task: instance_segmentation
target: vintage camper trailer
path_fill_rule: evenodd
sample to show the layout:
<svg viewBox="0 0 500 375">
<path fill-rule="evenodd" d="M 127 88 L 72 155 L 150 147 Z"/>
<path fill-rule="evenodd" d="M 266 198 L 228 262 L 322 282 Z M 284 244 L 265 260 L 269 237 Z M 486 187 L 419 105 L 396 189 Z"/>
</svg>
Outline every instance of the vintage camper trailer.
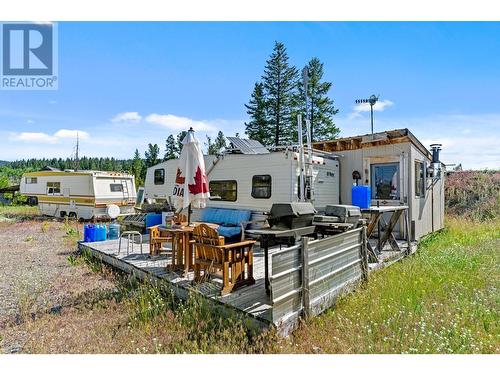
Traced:
<svg viewBox="0 0 500 375">
<path fill-rule="evenodd" d="M 126 174 L 114 172 L 88 171 L 60 171 L 49 170 L 27 173 L 23 175 L 20 186 L 21 193 L 29 197 L 32 202 L 37 204 L 42 214 L 57 217 L 71 216 L 88 220 L 93 218 L 106 217 L 106 207 L 111 204 L 119 206 L 122 214 L 133 213 L 136 195 L 134 176 Z"/>
<path fill-rule="evenodd" d="M 410 238 L 415 241 L 427 234 L 440 229 L 444 227 L 444 165 L 434 158 L 427 148 L 406 128 L 376 133 L 314 143 L 313 148 L 327 152 L 332 152 L 340 155 L 341 172 L 340 179 L 340 200 L 342 204 L 351 204 L 351 190 L 353 184 L 366 185 L 371 187 L 371 202 L 372 206 L 381 205 L 405 205 L 409 206 Z M 402 222 L 399 228 L 401 237 L 405 237 Z"/>
<path fill-rule="evenodd" d="M 298 158 L 298 153 L 291 149 L 285 149 L 273 152 L 246 153 L 234 152 L 230 150 L 217 157 L 209 155 L 205 157 L 205 162 L 208 176 L 211 198 L 208 205 L 217 207 L 249 209 L 253 211 L 268 211 L 274 202 L 293 202 L 299 200 L 300 171 Z M 307 198 L 311 198 L 316 208 L 321 209 L 330 204 L 335 204 L 339 202 L 339 163 L 335 155 L 315 154 L 312 159 L 312 176 L 306 182 L 306 187 L 311 185 L 312 189 L 307 189 Z M 145 185 L 145 198 L 158 201 L 167 200 L 172 193 L 177 166 L 177 159 L 173 159 L 148 168 Z"/>
</svg>

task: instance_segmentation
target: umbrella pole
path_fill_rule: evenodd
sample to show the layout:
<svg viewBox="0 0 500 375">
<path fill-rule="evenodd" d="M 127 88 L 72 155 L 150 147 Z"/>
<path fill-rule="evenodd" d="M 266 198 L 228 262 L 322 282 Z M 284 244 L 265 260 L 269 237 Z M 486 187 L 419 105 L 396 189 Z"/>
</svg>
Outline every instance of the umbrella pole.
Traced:
<svg viewBox="0 0 500 375">
<path fill-rule="evenodd" d="M 191 204 L 189 204 L 188 209 L 188 226 L 190 226 L 191 222 L 191 212 L 192 214 Z"/>
</svg>

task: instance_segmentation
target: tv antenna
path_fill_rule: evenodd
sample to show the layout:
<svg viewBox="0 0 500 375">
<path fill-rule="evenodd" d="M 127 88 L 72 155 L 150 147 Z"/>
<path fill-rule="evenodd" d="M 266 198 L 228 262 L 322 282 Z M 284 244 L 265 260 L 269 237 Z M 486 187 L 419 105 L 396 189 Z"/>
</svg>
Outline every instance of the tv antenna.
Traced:
<svg viewBox="0 0 500 375">
<path fill-rule="evenodd" d="M 371 122 L 371 129 L 372 139 L 373 137 L 374 132 L 373 119 L 373 107 L 379 99 L 379 96 L 381 95 L 375 96 L 376 95 L 372 95 L 367 99 L 359 99 L 355 100 L 356 105 L 357 104 L 361 104 L 368 103 L 370 104 Z"/>
</svg>

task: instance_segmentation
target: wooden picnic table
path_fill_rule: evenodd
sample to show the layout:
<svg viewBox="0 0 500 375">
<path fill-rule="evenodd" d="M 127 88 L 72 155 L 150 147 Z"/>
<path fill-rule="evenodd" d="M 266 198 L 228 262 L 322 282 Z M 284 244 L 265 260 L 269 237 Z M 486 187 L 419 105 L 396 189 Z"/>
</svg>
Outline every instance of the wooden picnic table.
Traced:
<svg viewBox="0 0 500 375">
<path fill-rule="evenodd" d="M 183 272 L 183 276 L 186 276 L 189 271 L 193 269 L 193 252 L 192 239 L 194 227 L 202 222 L 195 222 L 190 225 L 168 228 L 164 226 L 159 226 L 160 236 L 172 236 L 172 263 L 166 267 L 169 269 L 181 269 Z M 203 223 L 215 229 L 219 228 L 217 224 L 208 223 Z"/>
<path fill-rule="evenodd" d="M 403 213 L 405 213 L 404 220 L 405 218 L 405 226 L 407 234 L 408 252 L 410 251 L 410 244 L 408 216 L 408 206 L 402 205 L 398 206 L 372 206 L 365 209 L 361 209 L 361 213 L 370 214 L 370 220 L 367 229 L 367 239 L 369 239 L 377 227 L 378 239 L 377 247 L 373 248 L 371 244 L 367 240 L 367 244 L 370 260 L 378 262 L 378 255 L 382 250 L 388 241 L 393 251 L 402 251 L 393 234 L 393 230 L 397 222 Z M 387 224 L 383 218 L 383 213 L 392 213 L 388 223 Z M 385 230 L 381 231 L 380 226 L 381 222 L 386 225 Z"/>
</svg>

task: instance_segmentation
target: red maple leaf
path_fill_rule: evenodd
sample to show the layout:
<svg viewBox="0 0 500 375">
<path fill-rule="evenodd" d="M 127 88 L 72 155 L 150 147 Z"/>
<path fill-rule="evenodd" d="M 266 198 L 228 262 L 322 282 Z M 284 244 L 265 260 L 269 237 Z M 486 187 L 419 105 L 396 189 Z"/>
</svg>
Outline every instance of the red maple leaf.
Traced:
<svg viewBox="0 0 500 375">
<path fill-rule="evenodd" d="M 180 185 L 184 184 L 185 180 L 185 177 L 182 177 L 181 174 L 181 170 L 178 168 L 177 170 L 175 182 L 176 184 L 180 184 Z"/>
<path fill-rule="evenodd" d="M 207 179 L 205 175 L 201 173 L 201 171 L 200 167 L 198 167 L 194 176 L 195 184 L 188 184 L 189 192 L 194 195 L 202 193 L 205 193 L 209 191 L 208 183 Z"/>
</svg>

